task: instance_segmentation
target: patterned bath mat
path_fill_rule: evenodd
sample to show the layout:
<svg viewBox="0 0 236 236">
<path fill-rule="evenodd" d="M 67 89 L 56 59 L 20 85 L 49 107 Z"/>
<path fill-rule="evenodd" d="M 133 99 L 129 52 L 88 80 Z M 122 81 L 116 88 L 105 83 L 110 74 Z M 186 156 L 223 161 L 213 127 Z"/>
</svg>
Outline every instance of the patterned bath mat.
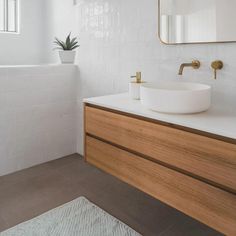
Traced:
<svg viewBox="0 0 236 236">
<path fill-rule="evenodd" d="M 136 232 L 128 226 L 95 205 L 85 198 L 81 197 L 70 202 L 49 211 L 37 217 L 25 222 L 20 224 L 1 233 L 0 232 L 0 236 L 142 236 Z"/>
</svg>

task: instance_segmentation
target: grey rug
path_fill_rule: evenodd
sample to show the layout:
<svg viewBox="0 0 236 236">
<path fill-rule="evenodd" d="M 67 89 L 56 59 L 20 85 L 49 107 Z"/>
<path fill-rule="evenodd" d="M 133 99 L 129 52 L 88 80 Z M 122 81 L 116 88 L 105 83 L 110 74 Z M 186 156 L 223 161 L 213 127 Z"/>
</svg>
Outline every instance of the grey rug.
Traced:
<svg viewBox="0 0 236 236">
<path fill-rule="evenodd" d="M 132 229 L 117 219 L 101 209 L 83 197 L 81 197 L 72 201 L 47 212 L 37 217 L 25 222 L 20 224 L 1 233 L 0 232 L 0 236 L 142 236 L 136 232 Z"/>
</svg>

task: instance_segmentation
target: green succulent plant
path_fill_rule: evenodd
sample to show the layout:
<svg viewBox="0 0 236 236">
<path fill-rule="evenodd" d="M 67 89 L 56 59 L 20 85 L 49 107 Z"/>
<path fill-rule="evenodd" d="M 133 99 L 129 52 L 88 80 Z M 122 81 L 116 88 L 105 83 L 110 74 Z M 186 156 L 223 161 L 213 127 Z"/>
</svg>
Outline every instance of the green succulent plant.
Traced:
<svg viewBox="0 0 236 236">
<path fill-rule="evenodd" d="M 56 36 L 55 39 L 54 43 L 59 47 L 54 48 L 57 49 L 58 49 L 66 51 L 71 51 L 79 47 L 81 45 L 78 45 L 77 37 L 75 37 L 71 39 L 71 32 L 67 37 L 65 41 L 59 40 Z"/>
</svg>

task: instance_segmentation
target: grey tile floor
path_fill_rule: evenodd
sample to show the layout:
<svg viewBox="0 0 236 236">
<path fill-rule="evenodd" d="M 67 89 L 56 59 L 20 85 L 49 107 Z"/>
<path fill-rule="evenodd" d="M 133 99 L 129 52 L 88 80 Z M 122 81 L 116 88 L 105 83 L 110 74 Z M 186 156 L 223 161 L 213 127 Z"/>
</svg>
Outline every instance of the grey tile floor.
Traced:
<svg viewBox="0 0 236 236">
<path fill-rule="evenodd" d="M 40 165 L 2 177 L 0 177 L 0 232 L 17 224 L 30 219 L 80 196 L 84 196 L 105 210 L 130 226 L 145 236 L 215 236 L 222 235 L 172 208 L 136 189 L 101 171 L 86 163 L 79 155 L 76 154 Z"/>
</svg>

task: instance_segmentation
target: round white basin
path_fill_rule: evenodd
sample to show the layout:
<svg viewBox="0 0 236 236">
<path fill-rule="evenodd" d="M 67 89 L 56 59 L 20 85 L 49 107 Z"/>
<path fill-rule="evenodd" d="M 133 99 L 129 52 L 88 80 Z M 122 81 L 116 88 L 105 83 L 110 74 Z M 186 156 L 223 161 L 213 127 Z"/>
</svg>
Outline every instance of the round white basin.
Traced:
<svg viewBox="0 0 236 236">
<path fill-rule="evenodd" d="M 141 93 L 141 103 L 148 108 L 155 111 L 166 113 L 175 113 L 180 114 L 197 113 L 202 112 L 208 110 L 211 104 L 211 86 L 203 84 L 194 83 L 176 82 L 170 82 L 168 83 L 161 83 L 157 85 L 148 84 L 143 84 L 140 91 Z"/>
</svg>

